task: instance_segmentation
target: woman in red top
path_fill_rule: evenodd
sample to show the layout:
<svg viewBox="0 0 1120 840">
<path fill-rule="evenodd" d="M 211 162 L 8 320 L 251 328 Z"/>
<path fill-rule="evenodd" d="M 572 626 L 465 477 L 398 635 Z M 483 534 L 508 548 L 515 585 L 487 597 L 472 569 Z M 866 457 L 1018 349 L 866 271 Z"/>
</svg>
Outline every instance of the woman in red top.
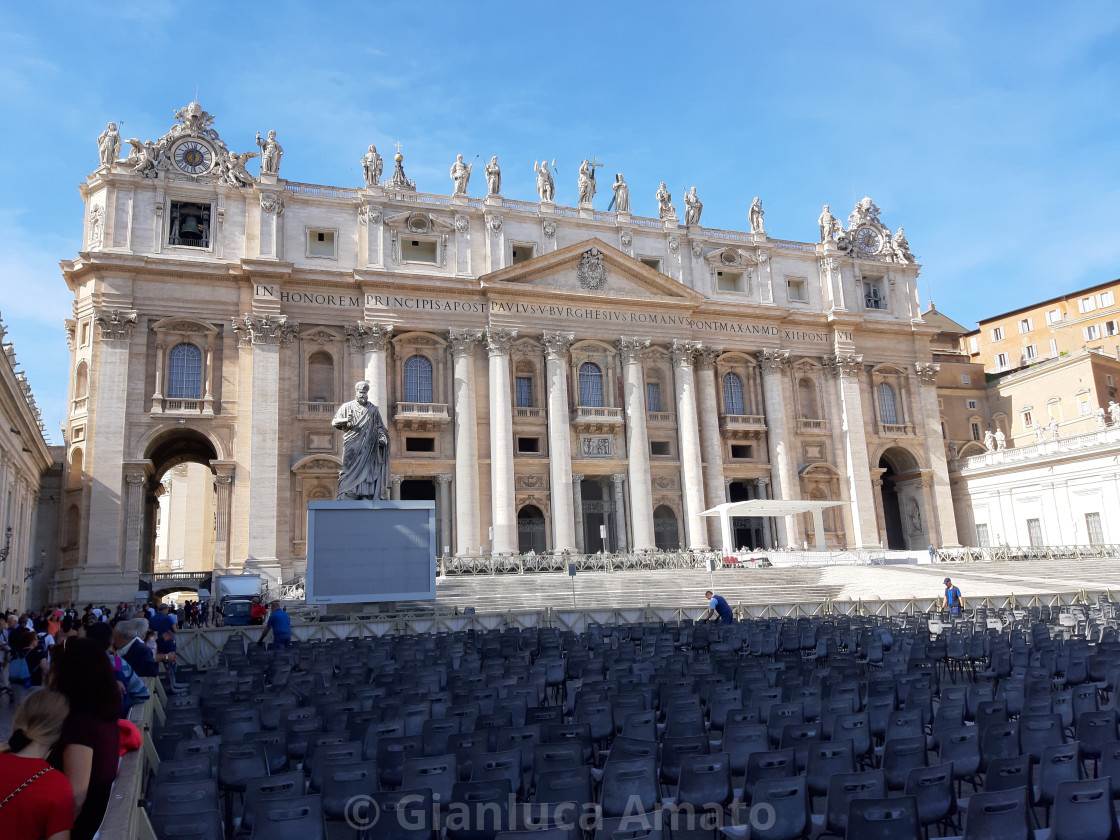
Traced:
<svg viewBox="0 0 1120 840">
<path fill-rule="evenodd" d="M 73 822 L 73 795 L 70 783 L 65 775 L 51 768 L 45 759 L 53 745 L 58 741 L 69 710 L 69 705 L 64 695 L 51 691 L 39 691 L 29 696 L 14 714 L 14 732 L 5 744 L 0 744 L 0 835 L 7 840 L 68 840 Z"/>
<path fill-rule="evenodd" d="M 68 698 L 70 709 L 52 763 L 66 774 L 73 788 L 74 840 L 91 840 L 98 830 L 109 800 L 119 761 L 120 733 L 118 723 L 121 701 L 113 668 L 100 645 L 92 639 L 75 637 L 54 648 L 50 676 L 51 686 Z"/>
</svg>

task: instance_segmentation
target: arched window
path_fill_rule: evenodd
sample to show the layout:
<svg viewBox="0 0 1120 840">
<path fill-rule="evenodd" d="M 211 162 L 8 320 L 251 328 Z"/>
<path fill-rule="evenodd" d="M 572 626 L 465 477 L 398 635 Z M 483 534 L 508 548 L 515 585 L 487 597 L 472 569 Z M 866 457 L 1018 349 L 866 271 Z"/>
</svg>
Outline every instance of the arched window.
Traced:
<svg viewBox="0 0 1120 840">
<path fill-rule="evenodd" d="M 88 366 L 85 361 L 80 361 L 76 369 L 75 376 L 74 398 L 77 399 L 88 397 L 89 393 L 89 385 Z"/>
<path fill-rule="evenodd" d="M 202 357 L 200 349 L 195 344 L 183 343 L 173 347 L 169 354 L 167 395 L 168 399 L 181 399 L 196 400 L 201 398 L 201 379 Z"/>
<path fill-rule="evenodd" d="M 590 362 L 584 362 L 579 369 L 579 383 L 580 405 L 588 407 L 604 407 L 603 372 L 597 364 Z"/>
<path fill-rule="evenodd" d="M 876 389 L 878 403 L 881 422 L 885 424 L 898 424 L 898 418 L 895 393 L 894 389 L 889 383 L 880 383 Z"/>
<path fill-rule="evenodd" d="M 817 406 L 816 391 L 815 386 L 812 380 L 808 378 L 802 378 L 798 384 L 798 394 L 801 417 L 807 419 L 820 419 Z"/>
<path fill-rule="evenodd" d="M 743 387 L 742 379 L 736 373 L 728 373 L 723 376 L 724 408 L 725 414 L 732 415 L 745 415 Z"/>
<path fill-rule="evenodd" d="M 405 402 L 418 403 L 433 403 L 432 378 L 432 364 L 425 356 L 415 355 L 407 359 L 404 365 L 404 386 Z"/>
<path fill-rule="evenodd" d="M 526 505 L 519 510 L 517 515 L 518 529 L 518 547 L 520 553 L 525 554 L 531 550 L 538 554 L 542 553 L 547 550 L 546 537 L 546 526 L 543 512 L 536 505 Z"/>
<path fill-rule="evenodd" d="M 660 505 L 654 511 L 654 531 L 656 547 L 661 550 L 675 550 L 680 548 L 679 531 L 675 512 L 668 505 Z"/>
<path fill-rule="evenodd" d="M 660 377 L 656 375 L 651 375 L 646 382 L 647 412 L 662 412 L 661 386 Z"/>
<path fill-rule="evenodd" d="M 332 356 L 325 352 L 316 352 L 308 359 L 307 384 L 308 400 L 312 402 L 334 402 L 335 396 L 334 365 Z"/>
<path fill-rule="evenodd" d="M 84 457 L 83 452 L 81 448 L 75 448 L 72 453 L 68 477 L 68 486 L 73 487 L 80 487 L 82 482 Z"/>
</svg>

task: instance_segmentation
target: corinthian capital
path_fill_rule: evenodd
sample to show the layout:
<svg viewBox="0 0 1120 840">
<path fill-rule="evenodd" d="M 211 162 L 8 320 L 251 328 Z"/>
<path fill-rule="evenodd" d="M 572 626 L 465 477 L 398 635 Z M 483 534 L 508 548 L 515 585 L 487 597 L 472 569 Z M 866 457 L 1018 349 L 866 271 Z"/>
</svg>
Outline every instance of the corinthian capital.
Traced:
<svg viewBox="0 0 1120 840">
<path fill-rule="evenodd" d="M 451 345 L 453 358 L 460 358 L 470 356 L 474 351 L 474 347 L 482 338 L 481 333 L 469 331 L 458 331 L 453 329 L 449 331 L 449 341 Z"/>
<path fill-rule="evenodd" d="M 639 362 L 643 351 L 649 347 L 651 343 L 649 339 L 642 339 L 630 337 L 621 337 L 617 343 L 617 348 L 623 364 L 635 363 Z"/>
<path fill-rule="evenodd" d="M 518 330 L 492 329 L 488 327 L 485 332 L 485 339 L 490 355 L 508 355 L 511 343 L 518 333 Z"/>
<path fill-rule="evenodd" d="M 854 376 L 862 371 L 863 363 L 863 355 L 848 353 L 824 357 L 822 361 L 827 377 L 831 379 Z"/>
<path fill-rule="evenodd" d="M 369 351 L 378 352 L 384 352 L 392 336 L 394 326 L 365 322 L 359 322 L 356 326 L 345 326 L 345 333 L 349 339 L 352 350 L 361 352 Z"/>
<path fill-rule="evenodd" d="M 542 335 L 541 342 L 545 349 L 547 358 L 563 360 L 565 359 L 574 341 L 574 334 L 570 333 L 550 332 L 545 331 Z"/>
<path fill-rule="evenodd" d="M 915 366 L 915 371 L 921 383 L 925 385 L 935 385 L 937 380 L 938 374 L 940 369 L 940 365 L 935 363 L 917 363 Z"/>
<path fill-rule="evenodd" d="M 241 318 L 232 318 L 233 329 L 239 340 L 239 346 L 246 346 L 250 344 L 275 345 L 285 347 L 290 345 L 299 328 L 299 322 L 289 322 L 286 315 L 270 316 L 255 316 L 247 313 Z"/>
<path fill-rule="evenodd" d="M 788 368 L 790 355 L 789 351 L 777 350 L 763 350 L 756 354 L 761 372 L 765 375 L 770 375 L 777 374 Z"/>
<path fill-rule="evenodd" d="M 130 339 L 132 330 L 137 321 L 138 313 L 134 310 L 97 310 L 95 314 L 95 321 L 98 327 L 101 341 L 126 341 Z"/>
<path fill-rule="evenodd" d="M 693 356 L 696 369 L 701 371 L 713 369 L 716 361 L 723 351 L 713 347 L 698 344 L 695 349 Z"/>
<path fill-rule="evenodd" d="M 698 342 L 682 341 L 674 339 L 670 348 L 670 354 L 672 362 L 675 366 L 686 367 L 690 367 L 693 363 L 694 357 L 701 346 Z"/>
</svg>

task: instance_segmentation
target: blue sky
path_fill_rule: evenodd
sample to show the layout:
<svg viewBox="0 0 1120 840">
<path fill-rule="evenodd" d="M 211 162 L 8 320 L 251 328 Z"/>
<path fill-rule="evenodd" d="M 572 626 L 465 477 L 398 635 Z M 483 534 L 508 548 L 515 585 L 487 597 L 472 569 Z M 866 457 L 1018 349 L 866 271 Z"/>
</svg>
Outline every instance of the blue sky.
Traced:
<svg viewBox="0 0 1120 840">
<path fill-rule="evenodd" d="M 654 215 L 657 182 L 667 180 L 677 202 L 684 187 L 697 185 L 706 226 L 743 230 L 751 197 L 761 195 L 771 236 L 812 241 L 823 202 L 843 219 L 862 195 L 871 195 L 892 229 L 902 225 L 922 265 L 921 295 L 962 323 L 1120 275 L 1120 4 L 1110 2 L 764 3 L 741 2 L 491 3 L 174 3 L 152 2 L 5 4 L 0 32 L 0 101 L 5 119 L 0 148 L 0 227 L 8 245 L 0 251 L 0 310 L 56 443 L 65 408 L 68 357 L 62 323 L 71 306 L 57 263 L 77 254 L 84 212 L 76 185 L 97 165 L 96 137 L 109 119 L 123 121 L 123 137 L 157 138 L 173 123 L 172 112 L 198 94 L 230 148 L 252 150 L 255 132 L 275 128 L 285 149 L 281 175 L 289 180 L 334 185 L 360 185 L 359 157 L 371 141 L 384 153 L 401 141 L 407 174 L 426 192 L 451 192 L 447 171 L 456 153 L 500 156 L 505 195 L 534 201 L 533 160 L 558 159 L 557 201 L 574 204 L 577 161 L 593 155 L 628 178 L 635 214 Z M 596 206 L 605 207 L 610 191 L 601 188 Z"/>
</svg>

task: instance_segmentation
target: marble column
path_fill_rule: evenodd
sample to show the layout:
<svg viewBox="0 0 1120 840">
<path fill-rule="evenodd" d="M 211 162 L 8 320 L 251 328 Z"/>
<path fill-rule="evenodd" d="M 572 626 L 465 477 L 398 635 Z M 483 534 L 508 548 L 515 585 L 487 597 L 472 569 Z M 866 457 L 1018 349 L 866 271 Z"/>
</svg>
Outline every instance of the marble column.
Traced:
<svg viewBox="0 0 1120 840">
<path fill-rule="evenodd" d="M 708 346 L 697 346 L 693 354 L 696 380 L 698 380 L 698 407 L 700 443 L 703 465 L 704 496 L 714 506 L 722 497 L 724 476 L 723 475 L 722 440 L 719 424 L 719 409 L 715 373 L 715 362 L 721 351 Z M 709 518 L 707 528 L 709 546 L 719 546 L 723 542 L 719 518 Z M 726 550 L 733 547 L 721 546 Z"/>
<path fill-rule="evenodd" d="M 439 506 L 438 516 L 439 524 L 439 535 L 440 543 L 437 550 L 441 557 L 445 552 L 445 547 L 449 552 L 451 544 L 451 523 L 452 517 L 450 487 L 453 476 L 449 474 L 437 474 Z"/>
<path fill-rule="evenodd" d="M 867 437 L 865 426 L 859 377 L 863 369 L 863 355 L 849 353 L 840 353 L 823 359 L 827 377 L 836 383 L 836 399 L 842 410 L 841 434 L 843 443 L 844 468 L 840 471 L 847 477 L 852 522 L 851 545 L 857 548 L 877 547 L 882 538 L 885 542 L 885 529 L 881 535 L 876 515 L 877 504 L 881 504 L 881 493 L 876 493 L 872 481 L 872 471 L 868 456 Z"/>
<path fill-rule="evenodd" d="M 449 336 L 453 359 L 453 387 L 455 422 L 455 464 L 456 554 L 461 556 L 471 554 L 481 546 L 478 465 L 477 422 L 474 377 L 474 348 L 482 338 L 481 333 L 451 330 Z"/>
<path fill-rule="evenodd" d="M 573 494 L 572 492 L 575 524 L 575 548 L 578 553 L 584 553 L 586 549 L 584 543 L 583 507 L 582 500 L 582 483 L 584 478 L 583 474 L 571 474 Z"/>
<path fill-rule="evenodd" d="M 581 519 L 580 487 L 572 473 L 571 441 L 567 371 L 567 356 L 575 336 L 571 334 L 545 332 L 541 340 L 546 352 L 547 417 L 549 441 L 550 494 L 552 512 L 553 549 L 557 551 L 582 551 L 582 526 L 577 530 L 577 520 Z"/>
<path fill-rule="evenodd" d="M 679 449 L 686 532 L 686 546 L 691 549 L 700 549 L 708 547 L 707 528 L 701 513 L 706 509 L 703 488 L 703 472 L 699 426 L 697 414 L 697 399 L 693 366 L 693 354 L 696 348 L 692 342 L 682 342 L 674 341 L 670 351 L 673 363 L 679 438 Z"/>
<path fill-rule="evenodd" d="M 399 474 L 391 474 L 391 500 L 398 501 L 401 499 L 401 485 L 404 479 L 404 476 Z"/>
<path fill-rule="evenodd" d="M 157 340 L 155 347 L 156 354 L 155 377 L 155 383 L 154 392 L 151 399 L 151 413 L 163 412 L 163 398 L 162 393 L 163 371 L 166 361 L 165 345 L 162 340 Z"/>
<path fill-rule="evenodd" d="M 236 462 L 232 461 L 211 461 L 210 465 L 215 473 L 214 485 L 215 495 L 215 528 L 213 554 L 213 567 L 215 571 L 222 571 L 228 567 L 230 559 L 230 529 L 232 509 L 232 487 Z M 305 512 L 301 512 L 297 515 L 305 516 Z"/>
<path fill-rule="evenodd" d="M 922 413 L 921 429 L 925 440 L 927 458 L 932 470 L 932 486 L 930 490 L 932 505 L 928 516 L 930 541 L 938 540 L 937 547 L 950 547 L 959 545 L 947 462 L 944 456 L 944 445 L 941 433 L 940 416 L 936 386 L 940 366 L 936 364 L 925 364 L 917 363 L 915 367 L 919 384 L 918 388 Z"/>
<path fill-rule="evenodd" d="M 141 570 L 141 556 L 143 552 L 145 528 L 143 520 L 148 481 L 152 474 L 153 464 L 149 460 L 124 461 L 123 470 L 126 491 L 125 500 L 125 546 L 123 562 L 124 579 L 122 585 L 127 581 L 137 578 Z"/>
<path fill-rule="evenodd" d="M 627 548 L 624 489 L 625 474 L 613 474 L 611 478 L 613 485 L 613 497 L 615 520 L 615 535 L 616 543 L 615 552 L 624 552 Z M 630 496 L 633 500 L 633 492 Z"/>
<path fill-rule="evenodd" d="M 388 350 L 393 330 L 393 326 L 367 322 L 360 322 L 355 326 L 346 326 L 345 331 L 350 340 L 352 349 L 363 354 L 364 378 L 370 382 L 369 400 L 380 409 L 383 419 L 388 420 L 391 415 L 387 402 L 389 398 L 387 363 Z"/>
<path fill-rule="evenodd" d="M 762 376 L 764 410 L 767 429 L 767 439 L 774 499 L 797 500 L 800 496 L 795 469 L 790 448 L 796 442 L 789 433 L 784 395 L 783 376 L 789 365 L 789 351 L 766 350 L 757 354 Z M 797 516 L 776 517 L 777 540 L 783 547 L 798 539 Z"/>
<path fill-rule="evenodd" d="M 247 555 L 249 560 L 274 561 L 278 560 L 278 533 L 280 526 L 278 499 L 281 477 L 279 449 L 279 431 L 281 350 L 290 345 L 299 328 L 298 323 L 288 321 L 285 315 L 245 316 L 241 319 L 234 319 L 234 329 L 238 336 L 240 345 L 251 347 L 252 371 L 252 404 L 249 467 L 250 475 Z"/>
<path fill-rule="evenodd" d="M 627 416 L 627 448 L 630 491 L 631 524 L 634 550 L 651 549 L 656 548 L 652 512 L 652 489 L 644 379 L 642 363 L 642 351 L 650 345 L 650 340 L 622 337 L 617 344 L 623 367 L 625 412 Z"/>
<path fill-rule="evenodd" d="M 97 427 L 97 445 L 89 449 L 85 467 L 91 485 L 104 490 L 90 494 L 85 564 L 80 581 L 79 598 L 116 600 L 136 595 L 122 587 L 119 574 L 124 565 L 125 547 L 121 544 L 124 488 L 122 465 L 125 455 L 127 401 L 121 397 L 127 392 L 131 334 L 137 319 L 136 311 L 100 310 L 94 314 L 100 339 L 91 366 L 91 376 L 96 376 L 96 385 L 91 384 L 91 412 L 96 411 Z M 89 572 L 102 572 L 97 577 Z"/>
<path fill-rule="evenodd" d="M 494 535 L 491 550 L 498 554 L 509 554 L 518 552 L 518 540 L 514 464 L 511 378 L 509 348 L 517 334 L 516 330 L 494 329 L 487 328 L 485 338 L 489 355 L 489 378 L 492 518 Z"/>
<path fill-rule="evenodd" d="M 769 549 L 773 547 L 771 522 L 772 517 L 761 517 L 763 532 L 764 548 Z M 763 500 L 768 499 L 768 492 L 769 478 L 761 477 L 755 480 L 757 485 L 756 497 Z"/>
<path fill-rule="evenodd" d="M 205 366 L 206 373 L 203 397 L 202 412 L 203 416 L 212 416 L 214 412 L 213 407 L 213 391 L 214 353 L 216 338 L 216 334 L 209 334 L 206 339 L 207 343 L 206 349 Z"/>
</svg>

